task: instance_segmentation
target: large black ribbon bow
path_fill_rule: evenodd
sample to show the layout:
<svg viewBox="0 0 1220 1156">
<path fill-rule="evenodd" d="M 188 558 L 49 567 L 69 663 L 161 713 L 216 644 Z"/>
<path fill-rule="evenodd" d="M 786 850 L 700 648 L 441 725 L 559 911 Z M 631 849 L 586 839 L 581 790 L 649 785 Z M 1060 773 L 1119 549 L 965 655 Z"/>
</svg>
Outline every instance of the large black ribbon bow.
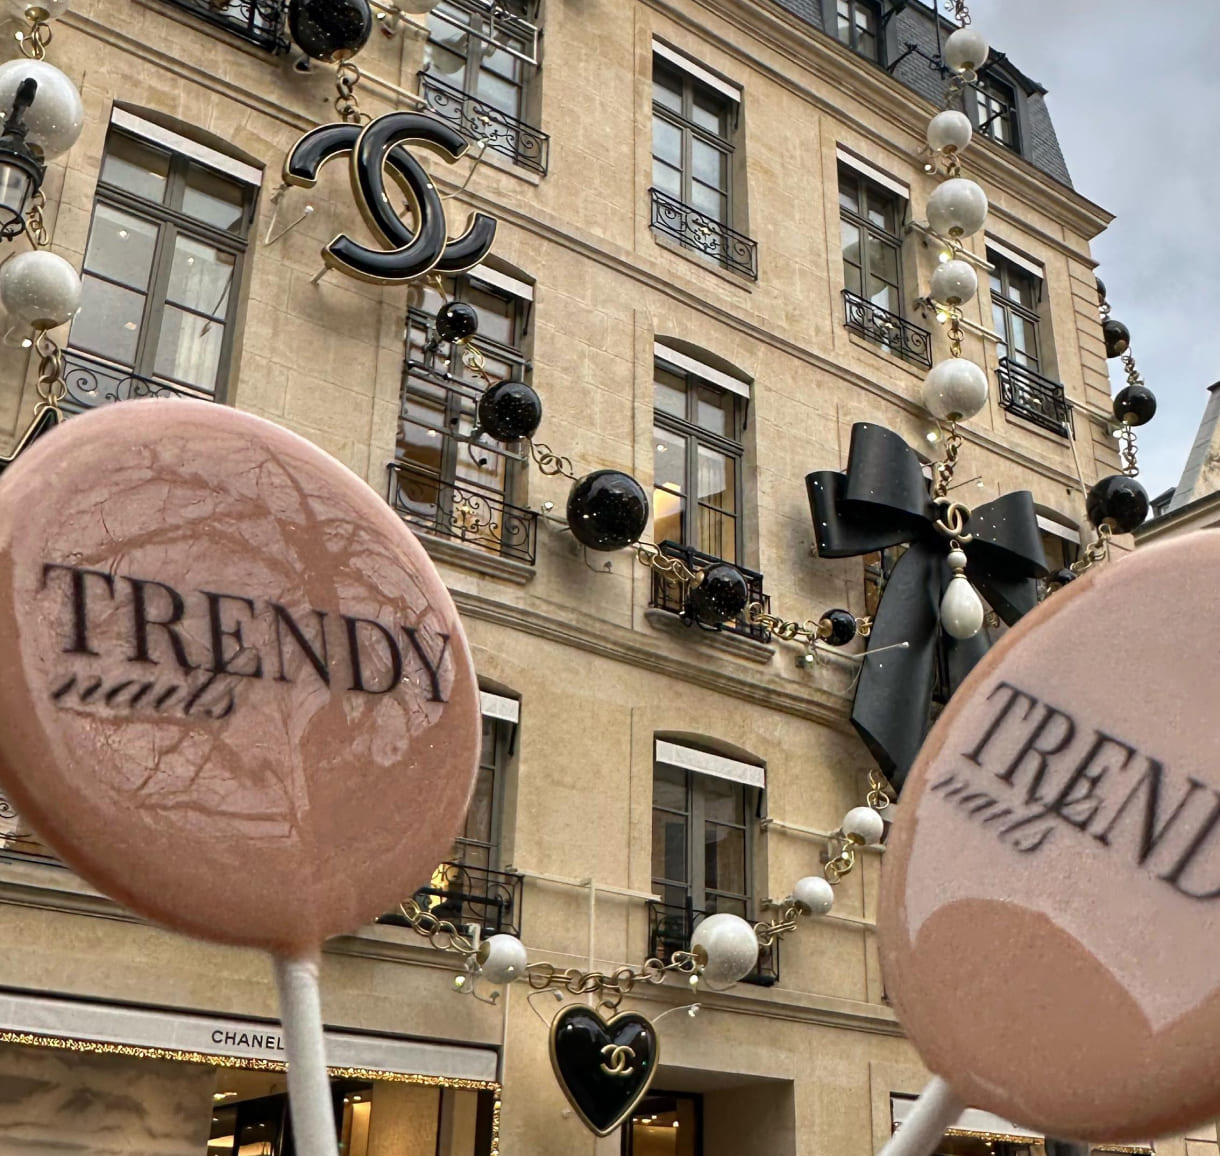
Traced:
<svg viewBox="0 0 1220 1156">
<path fill-rule="evenodd" d="M 991 645 L 985 630 L 969 640 L 956 640 L 939 629 L 940 603 L 952 573 L 946 559 L 951 543 L 935 526 L 943 511 L 933 500 L 919 458 L 900 436 L 878 425 L 854 424 L 846 473 L 819 471 L 806 476 L 819 556 L 830 558 L 859 556 L 902 544 L 908 545 L 886 582 L 868 642 L 870 652 L 908 642 L 907 648 L 887 650 L 863 662 L 853 707 L 852 722 L 895 789 L 899 790 L 927 734 L 938 659 L 943 655 L 950 692 L 956 688 Z M 1013 624 L 1037 604 L 1037 578 L 1046 576 L 1047 569 L 1031 493 L 1012 492 L 972 510 L 966 528 L 967 577 L 1004 622 Z"/>
</svg>

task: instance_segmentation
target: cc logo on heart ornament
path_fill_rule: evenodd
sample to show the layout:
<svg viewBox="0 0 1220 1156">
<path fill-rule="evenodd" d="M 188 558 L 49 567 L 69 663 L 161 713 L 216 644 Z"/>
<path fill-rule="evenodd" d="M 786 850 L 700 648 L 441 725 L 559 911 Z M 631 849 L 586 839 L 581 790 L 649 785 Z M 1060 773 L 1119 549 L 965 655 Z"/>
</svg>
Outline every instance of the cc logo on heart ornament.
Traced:
<svg viewBox="0 0 1220 1156">
<path fill-rule="evenodd" d="M 626 1119 L 646 1093 L 654 1077 L 659 1055 L 659 1046 L 654 1026 L 647 1018 L 634 1013 L 623 1013 L 606 1022 L 596 1011 L 581 1005 L 573 1005 L 560 1012 L 552 1023 L 550 1045 L 552 1064 L 558 1081 L 568 1100 L 586 1126 L 600 1136 L 608 1135 Z"/>
<path fill-rule="evenodd" d="M 473 213 L 463 234 L 449 240 L 442 200 L 428 175 L 406 144 L 418 144 L 451 162 L 460 159 L 470 146 L 460 133 L 435 117 L 413 112 L 395 112 L 378 117 L 366 125 L 339 123 L 320 126 L 305 134 L 290 151 L 284 165 L 284 183 L 303 188 L 315 187 L 321 167 L 338 156 L 349 155 L 352 193 L 367 226 L 390 248 L 374 250 L 341 232 L 323 250 L 323 258 L 330 267 L 367 282 L 389 284 L 407 282 L 433 271 L 444 274 L 460 273 L 480 263 L 489 252 L 497 232 L 497 221 L 482 213 Z M 409 227 L 392 207 L 384 176 L 387 166 L 405 197 L 415 228 Z"/>
</svg>

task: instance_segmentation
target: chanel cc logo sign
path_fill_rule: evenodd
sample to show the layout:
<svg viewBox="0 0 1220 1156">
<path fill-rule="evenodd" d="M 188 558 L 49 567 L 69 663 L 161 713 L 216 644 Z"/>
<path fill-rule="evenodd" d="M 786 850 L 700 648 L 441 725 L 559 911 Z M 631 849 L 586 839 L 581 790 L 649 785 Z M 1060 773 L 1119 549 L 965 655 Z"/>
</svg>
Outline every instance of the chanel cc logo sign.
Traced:
<svg viewBox="0 0 1220 1156">
<path fill-rule="evenodd" d="M 607 1059 L 599 1066 L 606 1074 L 618 1077 L 626 1077 L 632 1073 L 635 1054 L 631 1046 L 608 1044 L 601 1049 L 601 1054 Z"/>
<path fill-rule="evenodd" d="M 284 163 L 284 182 L 299 187 L 314 187 L 322 166 L 337 156 L 350 155 L 352 192 L 368 227 L 390 248 L 372 249 L 341 233 L 322 250 L 327 265 L 364 281 L 386 284 L 406 282 L 433 271 L 449 274 L 465 271 L 480 263 L 491 250 L 498 222 L 483 213 L 473 214 L 463 235 L 449 240 L 442 201 L 428 175 L 405 145 L 415 143 L 453 162 L 465 155 L 469 144 L 454 128 L 436 118 L 415 112 L 396 112 L 381 116 L 367 124 L 333 123 L 311 130 L 296 143 Z M 408 201 L 415 228 L 410 228 L 392 207 L 384 176 L 387 167 Z"/>
</svg>

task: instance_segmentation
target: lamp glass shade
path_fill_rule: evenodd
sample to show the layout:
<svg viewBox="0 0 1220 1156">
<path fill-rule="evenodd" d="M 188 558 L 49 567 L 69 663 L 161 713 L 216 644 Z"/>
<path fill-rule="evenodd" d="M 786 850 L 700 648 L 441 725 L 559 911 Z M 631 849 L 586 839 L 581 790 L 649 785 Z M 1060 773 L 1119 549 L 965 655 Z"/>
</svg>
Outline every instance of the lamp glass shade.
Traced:
<svg viewBox="0 0 1220 1156">
<path fill-rule="evenodd" d="M 0 231 L 4 231 L 10 224 L 15 225 L 22 220 L 28 200 L 32 191 L 33 180 L 28 170 L 17 164 L 12 163 L 4 154 L 3 147 L 0 145 Z"/>
<path fill-rule="evenodd" d="M 22 58 L 0 64 L 0 117 L 8 120 L 18 89 L 23 80 L 31 78 L 37 81 L 37 90 L 33 102 L 23 118 L 27 128 L 26 143 L 41 153 L 44 158 L 53 158 L 69 150 L 79 137 L 85 121 L 81 95 L 72 80 L 60 70 L 47 62 Z"/>
<path fill-rule="evenodd" d="M 927 202 L 928 225 L 939 235 L 955 239 L 972 235 L 982 229 L 987 217 L 989 207 L 986 193 L 979 184 L 966 178 L 954 178 L 945 181 L 934 190 Z"/>
</svg>

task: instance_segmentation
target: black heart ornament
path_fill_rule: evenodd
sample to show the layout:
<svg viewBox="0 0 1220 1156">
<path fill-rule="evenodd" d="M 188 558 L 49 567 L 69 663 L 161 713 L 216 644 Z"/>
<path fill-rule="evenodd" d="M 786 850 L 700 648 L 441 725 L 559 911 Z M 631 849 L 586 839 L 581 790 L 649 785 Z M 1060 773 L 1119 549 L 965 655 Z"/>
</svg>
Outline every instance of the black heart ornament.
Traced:
<svg viewBox="0 0 1220 1156">
<path fill-rule="evenodd" d="M 622 1124 L 646 1093 L 652 1081 L 658 1061 L 659 1045 L 654 1027 L 648 1019 L 636 1013 L 624 1013 L 606 1021 L 591 1008 L 574 1004 L 558 1014 L 552 1024 L 550 1042 L 551 1061 L 558 1081 L 568 1100 L 586 1126 L 599 1136 L 606 1136 Z"/>
</svg>

